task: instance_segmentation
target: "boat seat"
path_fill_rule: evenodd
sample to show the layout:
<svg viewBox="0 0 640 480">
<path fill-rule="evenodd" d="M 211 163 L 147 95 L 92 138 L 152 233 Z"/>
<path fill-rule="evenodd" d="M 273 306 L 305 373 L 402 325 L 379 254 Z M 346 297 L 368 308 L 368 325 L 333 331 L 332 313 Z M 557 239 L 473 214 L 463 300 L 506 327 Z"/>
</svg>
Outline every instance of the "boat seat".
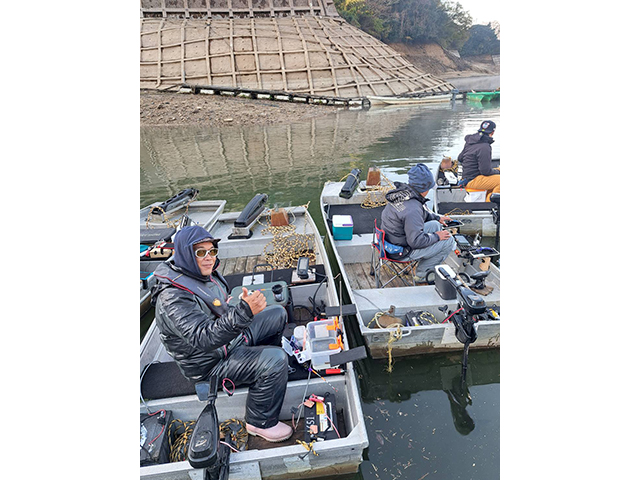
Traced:
<svg viewBox="0 0 640 480">
<path fill-rule="evenodd" d="M 195 383 L 183 376 L 176 362 L 166 362 L 154 363 L 150 365 L 145 373 L 141 383 L 141 391 L 142 397 L 148 400 L 190 395 L 195 395 Z"/>
<path fill-rule="evenodd" d="M 474 189 L 469 187 L 464 187 L 466 194 L 464 198 L 464 202 L 484 202 L 486 199 L 487 191 L 485 190 Z"/>
<path fill-rule="evenodd" d="M 195 383 L 183 376 L 176 361 L 151 363 L 142 378 L 140 389 L 142 397 L 147 400 L 152 400 L 192 395 L 196 394 Z M 289 374 L 288 381 L 307 379 L 308 375 L 308 371 L 293 358 L 295 357 L 289 357 L 289 365 L 296 370 Z M 222 384 L 218 390 L 222 391 Z"/>
</svg>

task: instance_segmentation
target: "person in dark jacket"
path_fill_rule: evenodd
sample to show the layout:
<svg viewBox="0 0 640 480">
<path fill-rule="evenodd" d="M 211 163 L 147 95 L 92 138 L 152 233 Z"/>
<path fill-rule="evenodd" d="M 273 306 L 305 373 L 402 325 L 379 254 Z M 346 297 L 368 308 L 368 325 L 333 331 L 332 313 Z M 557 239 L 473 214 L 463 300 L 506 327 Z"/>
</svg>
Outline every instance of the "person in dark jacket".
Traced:
<svg viewBox="0 0 640 480">
<path fill-rule="evenodd" d="M 293 434 L 290 426 L 278 421 L 284 398 L 288 376 L 288 356 L 279 344 L 287 319 L 286 309 L 278 305 L 266 307 L 266 299 L 259 290 L 250 294 L 244 287 L 240 302 L 235 306 L 229 306 L 228 284 L 217 270 L 220 262 L 217 256 L 219 239 L 215 239 L 201 226 L 190 226 L 179 230 L 174 239 L 175 251 L 173 260 L 160 265 L 155 272 L 158 282 L 153 291 L 156 313 L 156 320 L 161 340 L 169 354 L 174 358 L 184 376 L 194 382 L 207 381 L 216 368 L 220 368 L 218 376 L 221 380 L 227 378 L 237 385 L 248 385 L 249 389 L 245 414 L 248 434 L 258 435 L 271 442 L 285 441 Z"/>
<path fill-rule="evenodd" d="M 494 141 L 493 136 L 497 125 L 492 121 L 483 121 L 477 133 L 465 136 L 465 145 L 458 157 L 458 161 L 462 166 L 462 175 L 463 179 L 461 185 L 474 189 L 487 191 L 486 201 L 488 202 L 492 193 L 500 193 L 500 170 L 491 167 L 492 151 L 491 145 Z"/>
<path fill-rule="evenodd" d="M 408 183 L 395 182 L 396 188 L 386 194 L 387 203 L 381 215 L 381 227 L 385 232 L 385 242 L 404 248 L 401 253 L 389 255 L 393 259 L 419 260 L 416 270 L 415 281 L 419 283 L 425 283 L 427 271 L 435 266 L 443 263 L 445 259 L 455 247 L 455 241 L 448 230 L 442 230 L 442 225 L 451 220 L 448 216 L 440 216 L 430 211 L 427 207 L 425 198 L 428 192 L 436 184 L 433 175 L 425 164 L 419 163 L 410 169 L 408 173 Z"/>
</svg>

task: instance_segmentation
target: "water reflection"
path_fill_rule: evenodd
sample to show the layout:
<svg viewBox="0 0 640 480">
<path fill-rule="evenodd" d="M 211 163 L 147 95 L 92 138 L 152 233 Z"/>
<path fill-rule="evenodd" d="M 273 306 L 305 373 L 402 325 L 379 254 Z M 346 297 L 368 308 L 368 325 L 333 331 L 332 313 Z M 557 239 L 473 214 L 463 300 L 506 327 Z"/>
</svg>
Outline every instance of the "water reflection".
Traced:
<svg viewBox="0 0 640 480">
<path fill-rule="evenodd" d="M 382 109 L 366 111 L 338 111 L 329 115 L 293 124 L 216 129 L 208 127 L 141 127 L 140 192 L 140 206 L 169 197 L 186 187 L 199 188 L 203 199 L 223 198 L 227 200 L 227 209 L 239 209 L 258 192 L 269 193 L 271 201 L 281 204 L 303 204 L 310 200 L 316 203 L 325 180 L 339 180 L 354 167 L 366 170 L 374 164 L 390 175 L 404 172 L 417 161 L 436 162 L 444 155 L 457 155 L 464 145 L 464 135 L 475 131 L 482 120 L 489 118 L 499 123 L 499 109 L 479 110 L 459 103 L 454 105 Z M 494 156 L 499 156 L 498 137 L 494 146 Z"/>
<path fill-rule="evenodd" d="M 391 374 L 386 371 L 387 362 L 368 359 L 357 363 L 366 425 L 370 444 L 366 458 L 361 467 L 362 479 L 397 478 L 420 478 L 429 472 L 429 478 L 490 479 L 499 478 L 499 406 L 500 350 L 471 350 L 466 380 L 463 384 L 461 373 L 462 352 L 440 355 L 396 358 Z"/>
<path fill-rule="evenodd" d="M 462 435 L 468 435 L 475 427 L 475 422 L 467 410 L 467 406 L 472 405 L 472 400 L 468 386 L 462 375 L 453 379 L 451 388 L 444 390 L 450 403 L 451 412 L 455 429 Z"/>
</svg>

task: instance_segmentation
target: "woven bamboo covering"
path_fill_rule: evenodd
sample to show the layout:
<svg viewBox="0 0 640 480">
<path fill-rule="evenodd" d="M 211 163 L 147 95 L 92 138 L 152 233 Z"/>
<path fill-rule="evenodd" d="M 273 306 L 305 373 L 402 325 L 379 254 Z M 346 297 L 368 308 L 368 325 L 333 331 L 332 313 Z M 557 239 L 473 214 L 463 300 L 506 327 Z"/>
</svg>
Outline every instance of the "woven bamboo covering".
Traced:
<svg viewBox="0 0 640 480">
<path fill-rule="evenodd" d="M 238 16 L 229 0 L 226 12 L 207 18 L 207 12 L 193 13 L 186 19 L 184 4 L 187 0 L 173 3 L 182 3 L 182 18 L 168 15 L 169 0 L 152 0 L 165 5 L 164 10 L 150 11 L 150 5 L 143 13 L 152 17 L 141 18 L 141 53 L 140 87 L 151 89 L 176 89 L 183 85 L 211 86 L 301 93 L 331 97 L 358 98 L 369 96 L 392 96 L 417 92 L 446 93 L 453 89 L 452 84 L 422 72 L 387 45 L 347 23 L 337 15 L 327 16 L 309 15 L 271 16 L 276 0 L 262 1 L 267 8 L 265 17 Z M 316 7 L 324 12 L 336 9 L 324 0 L 305 0 L 306 9 L 315 14 Z M 212 9 L 213 0 L 198 0 Z M 197 13 L 203 18 L 193 18 Z"/>
</svg>

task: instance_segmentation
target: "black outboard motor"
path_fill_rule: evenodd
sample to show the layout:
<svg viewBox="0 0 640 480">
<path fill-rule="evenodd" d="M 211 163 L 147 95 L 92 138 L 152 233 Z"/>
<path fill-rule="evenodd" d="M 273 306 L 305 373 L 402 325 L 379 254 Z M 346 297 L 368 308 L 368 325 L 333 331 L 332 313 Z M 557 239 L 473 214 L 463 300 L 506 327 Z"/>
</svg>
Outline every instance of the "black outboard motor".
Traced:
<svg viewBox="0 0 640 480">
<path fill-rule="evenodd" d="M 218 453 L 220 448 L 218 415 L 215 406 L 215 402 L 217 398 L 218 376 L 213 374 L 209 383 L 203 382 L 196 384 L 197 396 L 202 399 L 206 394 L 207 404 L 200 414 L 197 420 L 189 443 L 187 455 L 188 460 L 191 466 L 198 469 L 212 467 L 218 459 Z"/>
<path fill-rule="evenodd" d="M 340 192 L 339 196 L 347 199 L 351 198 L 356 189 L 359 184 L 360 178 L 359 178 L 361 170 L 356 168 L 351 171 L 345 183 Z"/>
<path fill-rule="evenodd" d="M 468 354 L 470 344 L 477 340 L 477 331 L 475 327 L 475 322 L 473 317 L 482 314 L 486 312 L 486 304 L 482 297 L 460 283 L 456 281 L 446 269 L 442 267 L 437 267 L 439 272 L 449 283 L 455 287 L 460 308 L 460 312 L 452 314 L 452 322 L 455 327 L 455 333 L 457 340 L 464 344 L 462 379 L 464 381 L 466 377 Z"/>
<path fill-rule="evenodd" d="M 220 444 L 220 436 L 218 416 L 215 404 L 217 397 L 219 374 L 224 364 L 223 360 L 214 369 L 208 382 L 198 382 L 195 386 L 199 400 L 208 402 L 199 415 L 190 439 L 187 454 L 187 459 L 193 468 L 206 469 L 205 479 L 226 480 L 229 472 L 228 466 L 229 458 L 229 447 Z M 227 354 L 244 342 L 244 335 L 240 334 L 228 344 Z M 233 391 L 227 391 L 229 396 L 233 396 Z"/>
<path fill-rule="evenodd" d="M 499 238 L 500 232 L 500 193 L 495 193 L 490 195 L 490 201 L 495 204 L 498 206 L 491 210 L 493 220 L 494 224 L 498 227 L 496 229 L 496 233 L 495 248 L 498 249 Z"/>
<path fill-rule="evenodd" d="M 238 217 L 234 222 L 234 227 L 229 239 L 247 239 L 251 237 L 253 233 L 251 229 L 265 209 L 268 198 L 267 194 L 256 194 L 252 200 L 246 205 Z"/>
<path fill-rule="evenodd" d="M 168 213 L 181 207 L 194 200 L 198 194 L 199 190 L 192 188 L 187 188 L 157 206 L 152 208 L 151 214 L 160 215 L 163 213 Z"/>
</svg>

